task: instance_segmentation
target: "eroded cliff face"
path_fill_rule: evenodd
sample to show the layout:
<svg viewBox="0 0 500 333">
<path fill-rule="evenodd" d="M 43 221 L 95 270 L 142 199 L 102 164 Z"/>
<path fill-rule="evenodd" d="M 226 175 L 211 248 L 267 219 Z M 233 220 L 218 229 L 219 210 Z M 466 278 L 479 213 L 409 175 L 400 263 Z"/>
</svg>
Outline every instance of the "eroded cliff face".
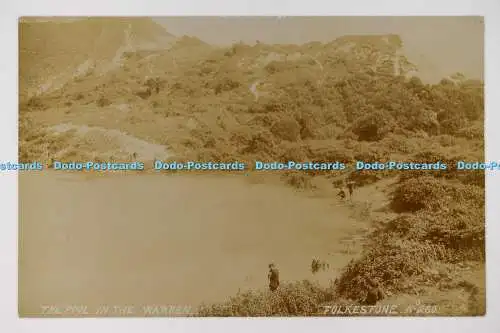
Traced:
<svg viewBox="0 0 500 333">
<path fill-rule="evenodd" d="M 73 79 L 83 77 L 94 71 L 104 73 L 116 67 L 120 64 L 125 52 L 135 51 L 143 49 L 152 49 L 165 48 L 176 39 L 163 28 L 147 18 L 103 18 L 40 20 L 34 19 L 21 19 L 19 25 L 19 56 L 20 78 L 20 93 L 22 98 L 41 94 L 59 89 Z"/>
</svg>

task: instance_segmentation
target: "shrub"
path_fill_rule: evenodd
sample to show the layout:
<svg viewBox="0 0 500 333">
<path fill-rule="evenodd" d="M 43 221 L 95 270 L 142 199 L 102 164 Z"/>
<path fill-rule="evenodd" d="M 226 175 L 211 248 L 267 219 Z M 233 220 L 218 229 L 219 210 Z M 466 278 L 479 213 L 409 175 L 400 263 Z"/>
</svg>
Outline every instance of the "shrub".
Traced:
<svg viewBox="0 0 500 333">
<path fill-rule="evenodd" d="M 282 284 L 276 292 L 264 291 L 254 291 L 240 292 L 235 296 L 223 303 L 211 305 L 202 305 L 198 312 L 199 316 L 206 317 L 230 317 L 234 316 L 241 317 L 252 316 L 250 317 L 289 316 L 317 316 L 320 310 L 319 304 L 333 300 L 333 295 L 319 286 L 308 281 L 300 281 L 302 282 L 286 283 Z"/>
<path fill-rule="evenodd" d="M 280 61 L 275 61 L 275 60 L 270 62 L 263 68 L 270 74 L 274 74 L 280 72 L 281 72 L 292 69 L 295 67 L 292 63 L 288 62 Z"/>
<path fill-rule="evenodd" d="M 444 110 L 437 114 L 437 119 L 440 124 L 441 133 L 453 135 L 457 134 L 460 130 L 468 125 L 468 122 L 465 116 L 456 113 L 456 111 L 452 109 L 448 110 Z"/>
<path fill-rule="evenodd" d="M 158 93 L 165 85 L 165 81 L 162 79 L 158 77 L 150 77 L 145 81 L 144 86 L 148 88 L 152 93 L 153 91 Z"/>
<path fill-rule="evenodd" d="M 394 122 L 392 117 L 390 113 L 386 111 L 378 110 L 373 112 L 372 112 L 365 116 L 363 116 L 354 122 L 352 130 L 354 134 L 358 135 L 358 139 L 362 141 L 377 141 L 383 138 L 394 126 Z"/>
<path fill-rule="evenodd" d="M 467 170 L 465 171 L 457 172 L 456 177 L 459 180 L 463 183 L 467 185 L 474 185 L 480 187 L 484 189 L 485 187 L 485 171 L 483 170 Z"/>
<path fill-rule="evenodd" d="M 411 140 L 406 137 L 402 135 L 393 134 L 391 133 L 380 142 L 380 145 L 388 149 L 393 152 L 401 153 L 406 154 L 410 154 L 417 149 L 413 143 L 413 146 Z"/>
<path fill-rule="evenodd" d="M 314 119 L 314 117 L 312 114 L 303 112 L 297 115 L 296 116 L 296 120 L 300 127 L 300 137 L 303 139 L 311 139 L 315 137 L 315 133 L 314 129 L 316 126 Z"/>
<path fill-rule="evenodd" d="M 431 150 L 425 150 L 416 154 L 415 154 L 412 160 L 413 161 L 417 163 L 434 163 L 440 161 L 445 161 L 446 157 L 441 153 Z"/>
<path fill-rule="evenodd" d="M 440 124 L 437 120 L 435 112 L 425 109 L 417 109 L 415 113 L 409 115 L 409 119 L 407 128 L 411 130 L 421 130 L 430 135 L 435 135 L 439 134 L 440 130 Z"/>
<path fill-rule="evenodd" d="M 331 162 L 338 161 L 344 163 L 351 163 L 354 159 L 351 149 L 347 148 L 343 143 L 338 141 L 337 142 L 313 141 L 309 141 L 306 146 L 307 154 L 312 160 L 319 161 L 327 161 Z"/>
<path fill-rule="evenodd" d="M 485 193 L 484 189 L 478 186 L 461 184 L 454 184 L 447 187 L 447 189 L 450 194 L 451 198 L 450 203 L 463 207 L 484 208 L 485 202 Z"/>
<path fill-rule="evenodd" d="M 418 177 L 419 178 L 408 179 L 402 182 L 396 189 L 392 201 L 392 205 L 393 209 L 399 212 L 403 212 L 407 211 L 412 212 L 427 208 L 434 209 L 441 208 L 441 204 L 448 195 L 448 188 L 444 183 L 433 177 L 428 176 Z"/>
<path fill-rule="evenodd" d="M 422 240 L 428 240 L 436 244 L 440 244 L 448 248 L 458 251 L 460 255 L 453 257 L 454 261 L 460 262 L 467 259 L 474 260 L 483 260 L 485 253 L 485 225 L 484 210 L 480 209 L 462 208 L 458 207 L 448 212 L 444 212 L 440 214 L 428 214 L 424 217 L 428 220 L 425 231 L 421 237 Z"/>
<path fill-rule="evenodd" d="M 101 96 L 97 99 L 96 103 L 98 107 L 105 107 L 111 105 L 112 103 L 108 98 Z"/>
<path fill-rule="evenodd" d="M 274 136 L 280 139 L 295 142 L 300 138 L 300 134 L 301 128 L 297 121 L 291 117 L 284 117 L 276 122 L 270 129 Z"/>
<path fill-rule="evenodd" d="M 248 140 L 238 151 L 241 154 L 259 154 L 260 156 L 264 155 L 264 157 L 274 157 L 275 153 L 275 143 L 273 137 L 269 131 L 265 130 L 260 130 L 250 134 Z M 238 138 L 243 139 L 243 136 Z"/>
<path fill-rule="evenodd" d="M 442 135 L 438 137 L 439 143 L 444 147 L 448 147 L 456 145 L 456 138 L 450 135 Z"/>
<path fill-rule="evenodd" d="M 386 223 L 379 229 L 375 231 L 371 238 L 376 240 L 387 235 L 401 239 L 405 239 L 422 243 L 430 243 L 440 246 L 448 251 L 446 259 L 455 262 L 459 262 L 467 259 L 474 260 L 480 260 L 484 259 L 485 249 L 485 226 L 484 209 L 467 207 L 455 207 L 451 209 L 438 212 L 425 210 L 419 212 L 415 214 L 402 214 Z"/>
<path fill-rule="evenodd" d="M 32 96 L 34 97 L 30 97 L 27 101 L 20 104 L 20 108 L 21 110 L 25 109 L 32 110 L 38 110 L 36 111 L 48 109 L 48 107 L 44 102 L 41 97 L 37 96 Z"/>
<path fill-rule="evenodd" d="M 280 162 L 287 163 L 288 161 L 292 161 L 301 162 L 305 161 L 307 157 L 301 146 L 300 146 L 296 144 L 283 144 L 279 147 L 282 152 L 280 153 L 279 160 Z"/>
<path fill-rule="evenodd" d="M 378 281 L 383 289 L 390 292 L 395 293 L 406 291 L 405 283 L 405 279 L 422 274 L 427 266 L 435 260 L 441 260 L 446 259 L 447 254 L 443 247 L 438 245 L 428 244 L 407 240 L 403 240 L 392 237 L 391 235 L 386 234 L 379 238 L 376 244 L 361 258 L 348 264 L 335 284 L 335 292 L 337 297 L 358 301 L 364 299 L 368 290 L 370 280 Z"/>
<path fill-rule="evenodd" d="M 355 182 L 357 186 L 364 186 L 372 184 L 377 182 L 382 179 L 385 175 L 380 171 L 364 170 L 360 170 L 358 171 L 353 171 L 349 174 L 347 179 L 350 181 L 354 181 Z"/>
<path fill-rule="evenodd" d="M 282 174 L 281 178 L 285 180 L 287 184 L 295 188 L 302 189 L 311 189 L 315 187 L 312 183 L 312 175 L 309 173 L 298 171 L 287 171 Z"/>
<path fill-rule="evenodd" d="M 457 131 L 456 136 L 461 137 L 463 137 L 469 139 L 484 140 L 484 129 L 483 122 L 480 122 L 461 129 Z"/>
<path fill-rule="evenodd" d="M 369 163 L 378 162 L 382 162 L 388 160 L 390 156 L 388 152 L 383 150 L 385 149 L 379 145 L 369 144 L 363 143 L 358 145 L 357 144 L 354 155 L 355 160 L 361 161 Z"/>
<path fill-rule="evenodd" d="M 241 83 L 238 81 L 234 79 L 227 77 L 222 77 L 216 84 L 214 90 L 215 94 L 221 94 L 219 93 L 230 91 L 240 87 Z"/>
</svg>

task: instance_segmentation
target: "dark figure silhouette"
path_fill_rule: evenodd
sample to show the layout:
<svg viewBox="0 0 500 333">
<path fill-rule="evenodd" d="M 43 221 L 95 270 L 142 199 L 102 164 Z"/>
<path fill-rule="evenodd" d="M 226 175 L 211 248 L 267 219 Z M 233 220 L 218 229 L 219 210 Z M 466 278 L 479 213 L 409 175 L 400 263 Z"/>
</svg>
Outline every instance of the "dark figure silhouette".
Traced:
<svg viewBox="0 0 500 333">
<path fill-rule="evenodd" d="M 274 292 L 279 286 L 279 272 L 277 268 L 276 268 L 274 264 L 269 264 L 269 271 L 268 275 L 269 283 L 269 289 Z"/>
<path fill-rule="evenodd" d="M 352 198 L 352 197 L 354 189 L 354 182 L 351 181 L 347 183 L 347 187 L 349 192 L 349 196 L 351 200 Z"/>
<path fill-rule="evenodd" d="M 341 188 L 337 195 L 342 199 L 340 200 L 344 200 L 346 195 L 344 190 L 342 189 Z"/>
<path fill-rule="evenodd" d="M 376 303 L 384 298 L 384 294 L 381 288 L 377 282 L 373 280 L 369 280 L 369 287 L 367 295 L 364 302 L 367 305 L 375 305 Z"/>
</svg>

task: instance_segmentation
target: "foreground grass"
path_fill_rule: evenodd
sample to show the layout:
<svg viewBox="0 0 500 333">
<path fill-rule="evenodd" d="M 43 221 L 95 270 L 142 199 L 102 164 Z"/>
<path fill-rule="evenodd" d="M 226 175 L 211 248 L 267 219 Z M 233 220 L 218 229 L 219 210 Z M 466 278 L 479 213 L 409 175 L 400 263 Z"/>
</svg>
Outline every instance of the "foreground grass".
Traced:
<svg viewBox="0 0 500 333">
<path fill-rule="evenodd" d="M 321 307 L 320 305 L 333 299 L 333 291 L 323 288 L 307 280 L 298 282 L 282 284 L 278 290 L 274 293 L 267 290 L 263 291 L 253 291 L 241 292 L 230 298 L 227 302 L 220 304 L 202 305 L 198 311 L 199 316 L 231 317 L 233 316 L 242 317 L 249 316 L 253 317 L 286 316 L 315 316 L 321 313 Z"/>
</svg>

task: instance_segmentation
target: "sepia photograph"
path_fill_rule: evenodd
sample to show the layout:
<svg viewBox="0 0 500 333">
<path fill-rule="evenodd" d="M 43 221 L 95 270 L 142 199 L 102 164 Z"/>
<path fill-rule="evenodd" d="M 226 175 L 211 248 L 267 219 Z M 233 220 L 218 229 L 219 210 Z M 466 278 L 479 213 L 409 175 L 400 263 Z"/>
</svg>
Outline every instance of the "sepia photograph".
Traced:
<svg viewBox="0 0 500 333">
<path fill-rule="evenodd" d="M 485 316 L 486 312 L 485 172 L 500 169 L 500 163 L 485 161 L 484 116 L 484 18 L 479 16 L 271 16 L 33 17 L 19 17 L 18 162 L 1 162 L 1 170 L 18 170 L 18 315 L 22 317 L 401 317 Z"/>
</svg>

